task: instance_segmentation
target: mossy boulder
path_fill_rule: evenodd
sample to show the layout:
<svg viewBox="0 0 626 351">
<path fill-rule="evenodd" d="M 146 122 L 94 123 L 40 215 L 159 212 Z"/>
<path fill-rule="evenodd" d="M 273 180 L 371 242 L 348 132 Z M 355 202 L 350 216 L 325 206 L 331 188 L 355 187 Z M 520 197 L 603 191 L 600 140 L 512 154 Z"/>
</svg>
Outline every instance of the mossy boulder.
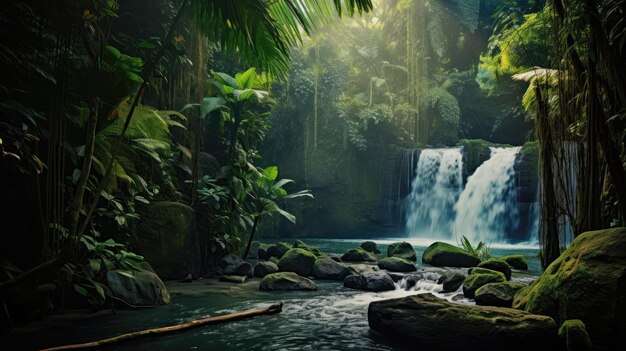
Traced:
<svg viewBox="0 0 626 351">
<path fill-rule="evenodd" d="M 269 274 L 275 273 L 279 270 L 278 266 L 274 263 L 269 261 L 259 261 L 255 266 L 253 272 L 255 277 L 262 278 Z"/>
<path fill-rule="evenodd" d="M 414 263 L 405 259 L 398 257 L 387 257 L 378 261 L 378 266 L 379 268 L 394 272 L 406 272 L 417 271 L 416 267 Z"/>
<path fill-rule="evenodd" d="M 504 307 L 511 307 L 515 294 L 525 286 L 517 283 L 503 282 L 505 283 L 489 283 L 479 288 L 475 291 L 475 300 L 477 305 Z"/>
<path fill-rule="evenodd" d="M 484 268 L 496 271 L 503 273 L 506 279 L 510 280 L 512 272 L 511 271 L 511 267 L 506 262 L 498 260 L 488 260 L 478 264 L 478 267 L 483 268 Z"/>
<path fill-rule="evenodd" d="M 588 351 L 592 349 L 592 344 L 584 323 L 580 320 L 568 320 L 563 323 L 560 328 L 558 334 L 561 339 L 566 346 L 567 351 Z"/>
<path fill-rule="evenodd" d="M 480 267 L 473 267 L 468 269 L 468 275 L 481 273 L 485 274 L 500 273 L 505 278 L 503 273 L 486 268 Z"/>
<path fill-rule="evenodd" d="M 329 257 L 324 258 L 318 258 L 316 259 L 311 272 L 311 276 L 321 279 L 338 280 L 343 281 L 347 275 L 353 274 L 349 268 L 342 264 L 335 261 Z"/>
<path fill-rule="evenodd" d="M 519 254 L 515 254 L 517 255 L 513 255 L 503 256 L 496 259 L 506 262 L 511 268 L 519 270 L 528 270 L 528 264 L 526 259 L 523 255 Z"/>
<path fill-rule="evenodd" d="M 182 279 L 190 273 L 195 276 L 200 276 L 200 253 L 197 238 L 195 213 L 192 208 L 182 203 L 171 201 L 153 201 L 148 204 L 138 206 L 138 211 L 142 220 L 137 221 L 136 232 L 137 241 L 132 245 L 141 249 L 140 252 L 151 265 L 160 277 L 166 280 L 175 280 Z"/>
<path fill-rule="evenodd" d="M 219 265 L 221 268 L 225 268 L 228 266 L 234 265 L 238 265 L 245 262 L 243 259 L 236 255 L 232 254 L 230 254 L 223 256 L 220 260 Z"/>
<path fill-rule="evenodd" d="M 266 275 L 261 281 L 259 288 L 261 290 L 317 290 L 316 284 L 310 279 L 302 277 L 295 273 L 291 272 L 279 272 Z"/>
<path fill-rule="evenodd" d="M 464 274 L 458 272 L 452 271 L 446 271 L 437 279 L 437 284 L 443 284 L 443 288 L 442 292 L 444 293 L 453 292 L 459 289 L 463 284 L 466 278 Z"/>
<path fill-rule="evenodd" d="M 387 251 L 387 257 L 397 257 L 402 258 L 409 261 L 416 262 L 416 255 L 415 251 L 413 247 L 410 243 L 406 242 L 396 242 L 398 243 L 393 243 L 388 246 Z"/>
<path fill-rule="evenodd" d="M 493 271 L 488 272 L 474 273 L 467 276 L 463 284 L 463 293 L 465 297 L 470 298 L 474 298 L 476 290 L 485 285 L 489 283 L 496 283 L 505 282 L 506 280 L 505 276 L 501 272 Z"/>
<path fill-rule="evenodd" d="M 393 280 L 386 272 L 380 271 L 373 272 L 368 272 L 358 275 L 349 275 L 344 280 L 344 287 L 366 291 L 378 292 L 385 291 L 395 290 L 395 285 Z"/>
<path fill-rule="evenodd" d="M 378 259 L 376 255 L 361 248 L 357 248 L 355 249 L 351 249 L 341 256 L 341 260 L 347 262 L 361 262 L 365 261 L 372 262 L 376 262 Z"/>
<path fill-rule="evenodd" d="M 168 304 L 170 303 L 170 295 L 164 284 L 157 274 L 147 271 L 131 271 L 113 270 L 107 272 L 107 283 L 113 295 L 131 305 L 140 306 L 154 306 Z"/>
<path fill-rule="evenodd" d="M 376 243 L 373 241 L 365 241 L 360 244 L 360 246 L 361 248 L 369 252 L 376 253 L 376 254 L 381 253 L 381 252 L 378 247 L 377 243 Z"/>
<path fill-rule="evenodd" d="M 278 263 L 278 267 L 281 272 L 293 272 L 301 276 L 307 276 L 310 274 L 316 259 L 315 255 L 308 251 L 304 249 L 298 248 L 294 248 L 287 251 L 280 259 Z"/>
<path fill-rule="evenodd" d="M 476 306 L 456 304 L 428 293 L 405 297 L 371 302 L 368 309 L 368 321 L 371 328 L 396 342 L 400 342 L 415 350 L 439 350 L 443 351 L 474 350 L 503 350 L 526 351 L 534 349 L 558 350 L 557 325 L 552 318 L 512 309 L 483 306 Z"/>
<path fill-rule="evenodd" d="M 272 257 L 274 256 L 271 257 L 266 261 L 271 262 L 277 265 L 280 260 L 276 257 Z"/>
<path fill-rule="evenodd" d="M 476 266 L 480 263 L 480 259 L 477 257 L 468 253 L 460 248 L 444 242 L 435 242 L 428 247 L 424 252 L 422 258 L 423 263 L 435 266 L 460 267 L 472 267 Z"/>
<path fill-rule="evenodd" d="M 580 319 L 584 322 L 594 348 L 600 350 L 610 350 L 616 345 L 623 345 L 626 332 L 626 228 L 614 228 L 583 233 L 574 240 L 568 249 L 564 251 L 558 259 L 553 262 L 535 282 L 519 291 L 514 298 L 513 307 L 540 314 L 552 316 L 559 324 L 571 319 Z"/>
<path fill-rule="evenodd" d="M 280 243 L 269 245 L 269 246 L 266 250 L 266 254 L 268 257 L 276 257 L 280 259 L 284 254 L 292 248 L 289 244 L 281 242 Z"/>
</svg>

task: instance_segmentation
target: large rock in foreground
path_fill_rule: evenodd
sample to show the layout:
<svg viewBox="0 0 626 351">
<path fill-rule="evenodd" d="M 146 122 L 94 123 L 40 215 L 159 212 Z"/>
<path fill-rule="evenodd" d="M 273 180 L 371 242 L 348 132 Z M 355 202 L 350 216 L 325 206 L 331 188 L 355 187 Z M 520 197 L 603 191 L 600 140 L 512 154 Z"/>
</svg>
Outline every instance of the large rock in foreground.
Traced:
<svg viewBox="0 0 626 351">
<path fill-rule="evenodd" d="M 614 228 L 600 231 L 586 232 L 577 237 L 566 251 L 546 269 L 539 279 L 516 294 L 513 306 L 530 312 L 552 316 L 560 324 L 571 319 L 579 319 L 583 321 L 589 334 L 594 350 L 613 350 L 616 345 L 624 345 L 624 335 L 626 335 L 626 228 Z"/>
<path fill-rule="evenodd" d="M 388 257 L 381 259 L 378 263 L 379 268 L 394 272 L 408 272 L 417 271 L 416 267 L 414 263 L 405 259 L 398 257 Z"/>
<path fill-rule="evenodd" d="M 470 254 L 458 247 L 442 242 L 435 242 L 428 247 L 424 252 L 422 258 L 422 262 L 428 264 L 436 266 L 459 267 L 474 267 L 480 263 L 480 259 L 477 257 Z"/>
<path fill-rule="evenodd" d="M 415 350 L 512 350 L 526 351 L 539 348 L 547 350 L 555 349 L 558 342 L 557 326 L 552 318 L 512 309 L 481 306 L 474 306 L 454 304 L 430 294 L 422 294 L 401 298 L 371 302 L 368 311 L 368 320 L 371 328 L 395 341 L 400 341 L 410 345 Z"/>
<path fill-rule="evenodd" d="M 300 248 L 294 248 L 287 251 L 278 262 L 278 267 L 280 271 L 285 272 L 292 272 L 296 273 L 301 276 L 307 276 L 310 274 L 314 264 L 316 260 L 316 256 L 312 253 L 304 249 Z"/>
<path fill-rule="evenodd" d="M 342 281 L 349 275 L 353 272 L 347 267 L 342 264 L 335 261 L 329 257 L 319 258 L 314 262 L 313 268 L 311 272 L 311 276 L 321 279 L 338 280 Z"/>
<path fill-rule="evenodd" d="M 397 257 L 402 258 L 409 261 L 416 262 L 416 255 L 415 251 L 413 247 L 410 243 L 406 242 L 400 242 L 394 243 L 389 245 L 387 249 L 387 257 Z"/>
<path fill-rule="evenodd" d="M 395 290 L 395 285 L 393 280 L 386 272 L 380 271 L 374 272 L 367 272 L 360 275 L 353 275 L 347 276 L 344 280 L 344 286 L 348 288 L 357 289 L 367 291 L 377 292 Z"/>
<path fill-rule="evenodd" d="M 292 272 L 279 272 L 266 275 L 261 281 L 259 288 L 261 290 L 317 290 L 316 284 L 312 280 L 300 276 Z"/>
<path fill-rule="evenodd" d="M 169 304 L 170 300 L 170 295 L 162 281 L 155 273 L 147 271 L 128 271 L 115 270 L 107 272 L 107 282 L 114 296 L 126 302 L 131 305 L 138 306 L 152 306 Z"/>
</svg>

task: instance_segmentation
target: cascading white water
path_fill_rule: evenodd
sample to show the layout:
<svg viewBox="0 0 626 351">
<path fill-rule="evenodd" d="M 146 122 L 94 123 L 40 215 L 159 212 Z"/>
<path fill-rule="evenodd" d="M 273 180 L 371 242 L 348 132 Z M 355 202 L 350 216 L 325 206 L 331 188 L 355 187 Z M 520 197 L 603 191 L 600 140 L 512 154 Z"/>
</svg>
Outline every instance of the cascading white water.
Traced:
<svg viewBox="0 0 626 351">
<path fill-rule="evenodd" d="M 446 149 L 425 149 L 421 151 L 416 168 L 416 174 L 413 180 L 411 191 L 406 200 L 407 219 L 406 228 L 411 236 L 425 236 L 431 238 L 437 238 L 448 239 L 452 232 L 452 226 L 455 216 L 454 206 L 462 190 L 463 183 L 462 178 L 462 156 L 460 148 L 450 148 Z"/>
<path fill-rule="evenodd" d="M 504 242 L 507 234 L 516 230 L 519 225 L 519 221 L 514 167 L 516 158 L 521 148 L 517 147 L 514 148 L 491 148 L 491 157 L 476 169 L 473 175 L 469 177 L 466 185 L 455 206 L 456 216 L 454 224 L 454 231 L 458 236 L 465 235 L 472 242 Z"/>
</svg>

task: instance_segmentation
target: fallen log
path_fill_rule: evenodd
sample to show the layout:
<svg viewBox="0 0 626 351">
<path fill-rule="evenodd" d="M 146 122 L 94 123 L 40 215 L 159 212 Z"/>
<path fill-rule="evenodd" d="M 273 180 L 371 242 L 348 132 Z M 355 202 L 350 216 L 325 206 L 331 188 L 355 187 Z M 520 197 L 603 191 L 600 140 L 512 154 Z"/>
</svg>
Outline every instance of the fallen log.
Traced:
<svg viewBox="0 0 626 351">
<path fill-rule="evenodd" d="M 143 330 L 113 337 L 85 343 L 66 345 L 43 349 L 39 351 L 79 350 L 106 346 L 140 338 L 164 335 L 194 328 L 201 326 L 210 325 L 241 320 L 262 315 L 275 314 L 282 311 L 282 303 L 265 307 L 248 310 L 225 315 L 209 317 L 175 325 Z"/>
</svg>

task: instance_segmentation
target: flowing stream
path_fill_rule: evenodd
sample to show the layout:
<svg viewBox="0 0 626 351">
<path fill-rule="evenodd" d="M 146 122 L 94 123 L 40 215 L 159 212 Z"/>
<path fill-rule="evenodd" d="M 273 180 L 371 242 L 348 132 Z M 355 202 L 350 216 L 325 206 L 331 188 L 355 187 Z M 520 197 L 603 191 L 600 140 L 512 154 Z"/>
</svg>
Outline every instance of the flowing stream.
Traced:
<svg viewBox="0 0 626 351">
<path fill-rule="evenodd" d="M 423 293 L 428 293 L 460 303 L 473 303 L 461 296 L 463 292 L 441 293 L 442 285 L 435 284 L 443 268 L 421 266 L 421 257 L 425 247 L 412 240 L 407 240 L 413 243 L 418 259 L 417 264 L 421 277 L 414 286 L 406 290 L 407 280 L 398 280 L 395 290 L 381 293 L 366 292 L 344 288 L 341 282 L 316 280 L 318 291 L 280 291 L 268 292 L 258 290 L 259 279 L 255 278 L 243 284 L 219 283 L 214 279 L 199 280 L 189 283 L 170 282 L 166 284 L 172 295 L 172 301 L 169 305 L 137 311 L 117 310 L 115 314 L 105 310 L 80 320 L 73 320 L 63 316 L 31 326 L 0 339 L 0 350 L 32 350 L 64 344 L 90 341 L 123 333 L 186 322 L 208 316 L 235 312 L 269 305 L 279 301 L 284 304 L 282 313 L 218 325 L 206 326 L 171 335 L 142 339 L 113 346 L 111 350 L 146 351 L 225 350 L 411 350 L 371 331 L 368 324 L 367 313 L 369 302 Z M 529 265 L 528 275 L 514 275 L 513 281 L 529 283 L 541 272 L 536 249 L 515 247 L 495 248 L 493 254 L 502 255 L 520 253 L 527 257 Z M 361 239 L 302 239 L 308 244 L 313 245 L 328 253 L 341 253 L 360 244 Z M 385 257 L 387 245 L 398 240 L 388 238 L 383 240 L 376 240 Z M 459 269 L 466 274 L 466 269 Z"/>
</svg>

